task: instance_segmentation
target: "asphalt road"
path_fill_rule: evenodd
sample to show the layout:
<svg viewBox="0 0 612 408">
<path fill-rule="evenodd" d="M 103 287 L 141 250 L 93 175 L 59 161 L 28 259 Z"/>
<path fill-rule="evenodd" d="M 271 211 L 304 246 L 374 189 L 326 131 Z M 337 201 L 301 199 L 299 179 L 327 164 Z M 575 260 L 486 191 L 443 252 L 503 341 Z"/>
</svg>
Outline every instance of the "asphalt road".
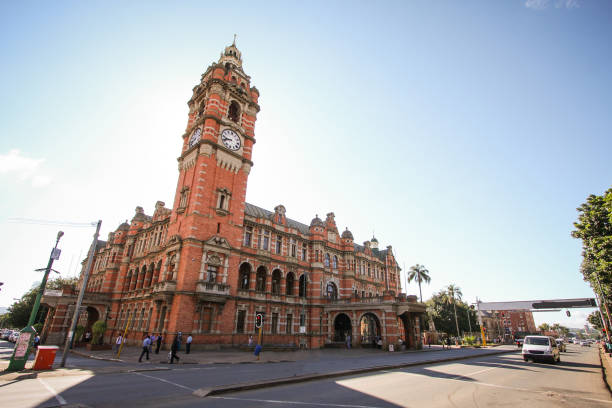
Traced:
<svg viewBox="0 0 612 408">
<path fill-rule="evenodd" d="M 324 407 L 500 407 L 508 406 L 545 407 L 612 407 L 612 399 L 602 380 L 597 349 L 570 346 L 567 353 L 563 353 L 561 365 L 524 363 L 518 354 L 474 358 L 455 362 L 433 364 L 348 377 L 308 382 L 244 392 L 201 398 L 192 395 L 195 390 L 214 383 L 228 384 L 267 377 L 281 377 L 290 374 L 291 364 L 279 363 L 271 364 L 202 365 L 184 367 L 171 370 L 148 371 L 94 375 L 87 372 L 62 376 L 44 376 L 12 382 L 0 382 L 0 399 L 2 407 L 48 407 L 77 404 L 94 407 L 118 406 L 175 407 L 279 407 L 283 406 Z"/>
</svg>

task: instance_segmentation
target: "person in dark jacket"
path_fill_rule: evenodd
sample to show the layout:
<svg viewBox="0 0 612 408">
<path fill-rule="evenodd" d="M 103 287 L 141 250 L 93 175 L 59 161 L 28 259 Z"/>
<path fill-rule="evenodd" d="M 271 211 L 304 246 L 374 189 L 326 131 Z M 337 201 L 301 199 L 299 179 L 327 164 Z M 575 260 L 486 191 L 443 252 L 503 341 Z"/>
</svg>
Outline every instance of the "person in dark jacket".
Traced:
<svg viewBox="0 0 612 408">
<path fill-rule="evenodd" d="M 159 354 L 160 349 L 162 342 L 162 335 L 160 332 L 156 339 L 156 348 L 155 353 L 158 354 Z"/>
<path fill-rule="evenodd" d="M 178 337 L 175 337 L 172 343 L 171 348 L 171 355 L 170 364 L 173 364 L 174 359 L 178 360 L 177 361 L 177 363 L 180 359 L 176 354 L 178 350 L 179 346 L 179 342 Z"/>
</svg>

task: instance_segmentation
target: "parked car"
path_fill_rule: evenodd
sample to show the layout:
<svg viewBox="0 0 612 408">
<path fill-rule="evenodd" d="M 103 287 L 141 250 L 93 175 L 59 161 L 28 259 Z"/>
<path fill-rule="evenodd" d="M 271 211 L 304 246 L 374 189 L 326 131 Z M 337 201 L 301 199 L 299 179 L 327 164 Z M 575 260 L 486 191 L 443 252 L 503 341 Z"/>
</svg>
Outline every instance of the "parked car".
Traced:
<svg viewBox="0 0 612 408">
<path fill-rule="evenodd" d="M 10 342 L 14 343 L 18 340 L 20 333 L 19 331 L 13 331 L 10 336 L 9 339 Z"/>
<path fill-rule="evenodd" d="M 582 340 L 581 342 L 580 340 L 580 345 L 583 346 L 590 347 L 590 342 L 589 342 L 586 340 Z"/>
<path fill-rule="evenodd" d="M 555 339 L 548 336 L 537 336 L 526 336 L 524 339 L 524 344 L 522 350 L 522 354 L 524 361 L 533 360 L 547 360 L 555 363 L 560 362 L 560 352 Z"/>
<path fill-rule="evenodd" d="M 560 352 L 567 352 L 566 345 L 563 339 L 557 337 L 556 342 Z"/>
<path fill-rule="evenodd" d="M 12 330 L 8 329 L 3 329 L 0 334 L 0 338 L 4 340 L 8 340 L 8 338 L 12 332 Z"/>
</svg>

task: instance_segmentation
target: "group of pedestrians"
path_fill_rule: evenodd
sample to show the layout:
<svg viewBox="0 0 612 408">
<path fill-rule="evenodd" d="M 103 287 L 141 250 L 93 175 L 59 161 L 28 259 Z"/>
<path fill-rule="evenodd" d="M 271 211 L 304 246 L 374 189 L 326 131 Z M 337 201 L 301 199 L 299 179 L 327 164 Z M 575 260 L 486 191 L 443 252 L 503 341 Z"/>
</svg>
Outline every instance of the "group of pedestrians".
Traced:
<svg viewBox="0 0 612 408">
<path fill-rule="evenodd" d="M 159 354 L 163 340 L 163 337 L 160 332 L 158 335 L 145 335 L 141 344 L 142 350 L 138 360 L 141 363 L 144 356 L 148 360 L 150 359 L 150 355 L 153 351 L 153 346 L 155 346 L 155 354 Z M 176 354 L 180 349 L 182 338 L 182 333 L 178 332 L 171 345 L 169 354 L 168 356 L 170 364 L 173 364 L 175 359 L 178 362 L 181 358 Z M 114 353 L 116 354 L 120 351 L 121 345 L 127 340 L 120 333 L 115 340 Z M 191 346 L 193 339 L 191 335 L 189 335 L 186 340 L 186 354 L 189 354 L 191 350 Z"/>
</svg>

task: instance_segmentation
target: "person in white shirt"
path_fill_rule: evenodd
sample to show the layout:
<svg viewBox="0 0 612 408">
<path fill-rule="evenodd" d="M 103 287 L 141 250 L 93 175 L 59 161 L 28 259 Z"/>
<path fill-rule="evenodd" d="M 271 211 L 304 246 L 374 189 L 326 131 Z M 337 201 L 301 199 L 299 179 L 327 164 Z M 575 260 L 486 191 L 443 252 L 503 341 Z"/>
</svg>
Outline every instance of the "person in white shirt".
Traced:
<svg viewBox="0 0 612 408">
<path fill-rule="evenodd" d="M 190 349 L 192 341 L 193 340 L 191 335 L 189 335 L 186 341 L 186 354 L 188 354 L 190 353 Z"/>
<path fill-rule="evenodd" d="M 121 345 L 123 339 L 121 334 L 119 334 L 116 340 L 115 347 L 115 353 L 117 353 L 118 352 Z"/>
<path fill-rule="evenodd" d="M 142 362 L 142 358 L 146 353 L 146 359 L 149 360 L 149 347 L 151 343 L 151 341 L 149 335 L 146 335 L 146 336 L 143 341 L 142 346 L 142 350 L 141 354 L 139 358 L 139 362 Z"/>
</svg>

